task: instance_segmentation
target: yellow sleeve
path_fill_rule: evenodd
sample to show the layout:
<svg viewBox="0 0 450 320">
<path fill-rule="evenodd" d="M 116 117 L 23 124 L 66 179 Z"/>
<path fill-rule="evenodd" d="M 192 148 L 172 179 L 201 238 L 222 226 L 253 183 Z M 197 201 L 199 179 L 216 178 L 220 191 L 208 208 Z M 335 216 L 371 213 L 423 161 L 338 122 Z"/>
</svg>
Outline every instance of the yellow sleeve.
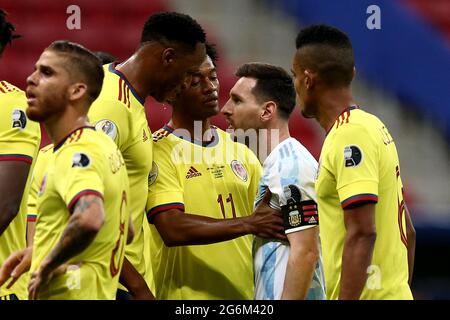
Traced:
<svg viewBox="0 0 450 320">
<path fill-rule="evenodd" d="M 95 127 L 97 131 L 102 131 L 110 137 L 116 144 L 122 151 L 129 138 L 130 133 L 129 112 L 126 106 L 120 101 L 108 100 L 96 100 L 90 109 L 88 116 L 90 121 Z"/>
<path fill-rule="evenodd" d="M 61 177 L 60 179 L 56 179 L 55 184 L 57 190 L 66 204 L 71 213 L 74 206 L 81 197 L 87 195 L 95 195 L 103 199 L 104 189 L 104 184 L 103 171 L 106 167 L 103 157 L 99 156 L 95 151 L 91 150 L 80 144 L 81 145 L 71 145 L 67 146 L 57 154 L 55 161 L 55 177 Z"/>
<path fill-rule="evenodd" d="M 159 213 L 172 209 L 179 209 L 184 211 L 184 189 L 179 180 L 176 167 L 171 160 L 169 155 L 160 149 L 154 149 L 152 169 L 149 178 L 149 189 L 146 208 L 148 223 L 152 223 L 153 218 Z"/>
<path fill-rule="evenodd" d="M 366 128 L 360 125 L 350 123 L 338 128 L 333 141 L 333 148 L 329 154 L 329 164 L 331 171 L 335 176 L 337 189 L 342 207 L 343 208 L 360 201 L 378 202 L 378 184 L 379 180 L 378 153 L 377 143 L 368 132 Z"/>
<path fill-rule="evenodd" d="M 8 95 L 8 97 L 2 96 L 0 100 L 0 114 L 1 118 L 0 125 L 0 161 L 24 161 L 31 164 L 39 146 L 40 142 L 40 128 L 39 124 L 28 119 L 25 112 L 26 100 L 24 92 L 16 92 L 18 93 Z"/>
</svg>

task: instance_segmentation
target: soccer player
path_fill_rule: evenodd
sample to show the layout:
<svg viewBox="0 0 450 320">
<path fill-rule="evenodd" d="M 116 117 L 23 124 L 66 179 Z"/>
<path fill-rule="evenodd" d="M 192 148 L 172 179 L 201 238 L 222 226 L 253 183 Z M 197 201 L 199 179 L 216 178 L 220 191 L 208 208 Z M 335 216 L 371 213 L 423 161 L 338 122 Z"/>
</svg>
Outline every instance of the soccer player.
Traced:
<svg viewBox="0 0 450 320">
<path fill-rule="evenodd" d="M 43 122 L 54 146 L 40 185 L 37 203 L 37 212 L 38 216 L 32 250 L 31 277 L 29 288 L 29 299 L 115 299 L 124 254 L 125 243 L 130 241 L 132 236 L 129 209 L 129 187 L 125 164 L 121 154 L 116 145 L 103 132 L 98 132 L 88 124 L 87 113 L 91 103 L 96 99 L 100 92 L 104 75 L 100 60 L 82 46 L 65 41 L 55 41 L 43 52 L 36 64 L 36 70 L 27 79 L 28 115 L 31 120 Z M 29 257 L 29 249 L 25 253 L 13 255 L 6 263 L 11 263 L 10 268 L 14 267 L 14 259 L 21 260 Z"/>
<path fill-rule="evenodd" d="M 102 90 L 98 99 L 93 103 L 88 115 L 91 122 L 114 140 L 122 153 L 126 164 L 131 188 L 129 204 L 135 229 L 135 239 L 126 249 L 126 257 L 121 281 L 129 291 L 122 286 L 118 293 L 118 299 L 130 299 L 130 295 L 136 299 L 152 299 L 152 295 L 139 275 L 151 280 L 151 275 L 146 274 L 146 268 L 143 254 L 144 250 L 144 229 L 145 209 L 148 186 L 147 180 L 152 164 L 152 142 L 144 107 L 145 98 L 151 96 L 160 102 L 164 102 L 179 91 L 184 83 L 189 81 L 192 71 L 198 69 L 205 56 L 205 33 L 199 24 L 187 15 L 169 12 L 155 14 L 149 17 L 144 26 L 139 47 L 130 58 L 119 64 L 114 63 L 104 66 L 105 77 Z M 150 268 L 147 273 L 152 273 Z"/>
<path fill-rule="evenodd" d="M 317 207 L 314 186 L 317 162 L 305 147 L 294 138 L 290 137 L 288 125 L 289 118 L 295 106 L 295 91 L 292 79 L 284 69 L 273 65 L 258 63 L 248 63 L 239 67 L 235 75 L 240 77 L 230 92 L 230 98 L 221 111 L 226 117 L 232 128 L 255 132 L 259 142 L 265 144 L 268 155 L 263 161 L 263 175 L 260 181 L 255 206 L 261 201 L 268 189 L 272 194 L 270 205 L 282 212 L 288 242 L 256 237 L 253 246 L 253 252 L 255 279 L 255 299 L 325 299 L 325 291 L 320 249 Z M 260 158 L 265 156 L 263 152 L 258 152 Z"/>
<path fill-rule="evenodd" d="M 26 97 L 24 91 L 5 81 L 0 81 L 0 138 L 0 260 L 0 268 L 9 255 L 26 247 L 26 205 L 31 176 L 30 172 L 34 163 L 40 143 L 40 128 L 38 124 L 29 120 L 26 115 Z M 0 9 L 0 56 L 8 44 L 18 36 L 13 34 L 15 27 L 6 20 L 6 13 Z M 27 295 L 25 278 L 9 288 L 0 288 L 0 300 L 26 299 Z"/>
<path fill-rule="evenodd" d="M 296 51 L 293 61 L 294 81 L 303 116 L 310 118 L 315 118 L 327 133 L 320 157 L 318 177 L 316 183 L 327 293 L 328 299 L 412 299 L 412 294 L 408 283 L 411 279 L 414 258 L 415 232 L 404 200 L 398 155 L 394 141 L 385 125 L 375 116 L 360 109 L 354 102 L 350 86 L 354 75 L 354 57 L 351 42 L 347 35 L 332 26 L 316 25 L 300 30 L 296 40 Z"/>
<path fill-rule="evenodd" d="M 251 299 L 253 295 L 251 244 L 251 234 L 275 238 L 282 230 L 282 218 L 262 205 L 252 214 L 253 201 L 256 195 L 261 169 L 258 159 L 245 145 L 231 141 L 229 134 L 211 125 L 209 118 L 219 113 L 218 97 L 219 83 L 215 66 L 216 54 L 212 47 L 208 45 L 206 58 L 192 78 L 191 84 L 171 103 L 173 107 L 172 118 L 166 126 L 153 134 L 154 148 L 154 164 L 149 178 L 148 219 L 151 224 L 151 243 L 152 261 L 156 285 L 156 296 L 160 299 Z"/>
</svg>

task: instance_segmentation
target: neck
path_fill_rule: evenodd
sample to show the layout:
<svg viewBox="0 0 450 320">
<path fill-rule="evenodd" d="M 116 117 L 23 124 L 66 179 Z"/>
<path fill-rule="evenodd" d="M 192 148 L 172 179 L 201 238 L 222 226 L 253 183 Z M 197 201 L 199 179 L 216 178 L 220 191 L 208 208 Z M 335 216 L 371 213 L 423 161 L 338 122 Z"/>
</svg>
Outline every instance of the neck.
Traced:
<svg viewBox="0 0 450 320">
<path fill-rule="evenodd" d="M 173 114 L 171 119 L 168 124 L 170 126 L 174 129 L 183 129 L 188 131 L 193 139 L 199 141 L 206 142 L 211 141 L 213 135 L 210 129 L 210 118 L 202 119 L 195 119 L 186 114 L 179 112 L 174 108 Z"/>
<path fill-rule="evenodd" d="M 68 107 L 68 111 L 61 116 L 56 117 L 50 119 L 44 123 L 45 128 L 52 142 L 55 146 L 59 143 L 72 132 L 81 127 L 89 125 L 88 119 L 86 114 L 76 114 L 70 111 Z"/>
<path fill-rule="evenodd" d="M 265 138 L 265 145 L 262 141 L 263 147 L 266 147 L 266 152 L 261 152 L 264 151 L 259 149 L 258 156 L 262 164 L 267 157 L 273 150 L 277 146 L 283 141 L 289 138 L 290 136 L 288 124 L 288 121 L 282 120 L 276 120 L 270 124 L 267 128 L 267 136 L 263 138 Z M 258 140 L 261 144 L 261 133 L 258 129 Z"/>
<path fill-rule="evenodd" d="M 120 64 L 116 66 L 116 70 L 120 71 L 127 79 L 131 84 L 139 96 L 145 99 L 150 93 L 153 83 L 150 78 L 150 73 L 142 72 L 142 70 L 152 70 L 149 68 L 147 68 L 147 62 L 144 58 L 144 48 L 141 48 L 125 61 Z M 150 44 L 146 45 L 150 47 Z"/>
<path fill-rule="evenodd" d="M 326 91 L 321 97 L 318 106 L 318 114 L 317 119 L 322 128 L 327 132 L 331 129 L 337 118 L 344 110 L 351 106 L 355 104 L 352 97 L 351 88 L 340 88 Z"/>
</svg>

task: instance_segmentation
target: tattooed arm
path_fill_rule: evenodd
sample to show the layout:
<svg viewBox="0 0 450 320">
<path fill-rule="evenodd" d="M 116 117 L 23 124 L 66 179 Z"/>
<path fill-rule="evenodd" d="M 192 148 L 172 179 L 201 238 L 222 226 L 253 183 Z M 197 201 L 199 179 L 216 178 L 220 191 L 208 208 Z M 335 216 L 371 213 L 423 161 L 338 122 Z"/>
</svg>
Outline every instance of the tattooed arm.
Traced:
<svg viewBox="0 0 450 320">
<path fill-rule="evenodd" d="M 30 299 L 35 299 L 40 285 L 44 284 L 50 279 L 53 272 L 65 262 L 76 255 L 80 253 L 89 246 L 104 223 L 104 211 L 102 199 L 94 195 L 87 195 L 80 198 L 77 202 L 67 225 L 59 241 L 55 247 L 43 261 L 38 271 L 32 274 L 29 286 L 29 291 Z"/>
</svg>

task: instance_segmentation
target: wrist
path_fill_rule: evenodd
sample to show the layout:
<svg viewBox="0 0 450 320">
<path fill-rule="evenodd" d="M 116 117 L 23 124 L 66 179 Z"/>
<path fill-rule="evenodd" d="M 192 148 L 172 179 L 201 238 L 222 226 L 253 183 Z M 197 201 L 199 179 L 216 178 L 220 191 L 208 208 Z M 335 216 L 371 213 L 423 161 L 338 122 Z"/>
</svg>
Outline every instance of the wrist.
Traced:
<svg viewBox="0 0 450 320">
<path fill-rule="evenodd" d="M 247 216 L 242 218 L 241 225 L 243 225 L 243 227 L 244 235 L 255 234 L 255 229 L 252 220 L 253 215 L 249 216 Z"/>
</svg>

